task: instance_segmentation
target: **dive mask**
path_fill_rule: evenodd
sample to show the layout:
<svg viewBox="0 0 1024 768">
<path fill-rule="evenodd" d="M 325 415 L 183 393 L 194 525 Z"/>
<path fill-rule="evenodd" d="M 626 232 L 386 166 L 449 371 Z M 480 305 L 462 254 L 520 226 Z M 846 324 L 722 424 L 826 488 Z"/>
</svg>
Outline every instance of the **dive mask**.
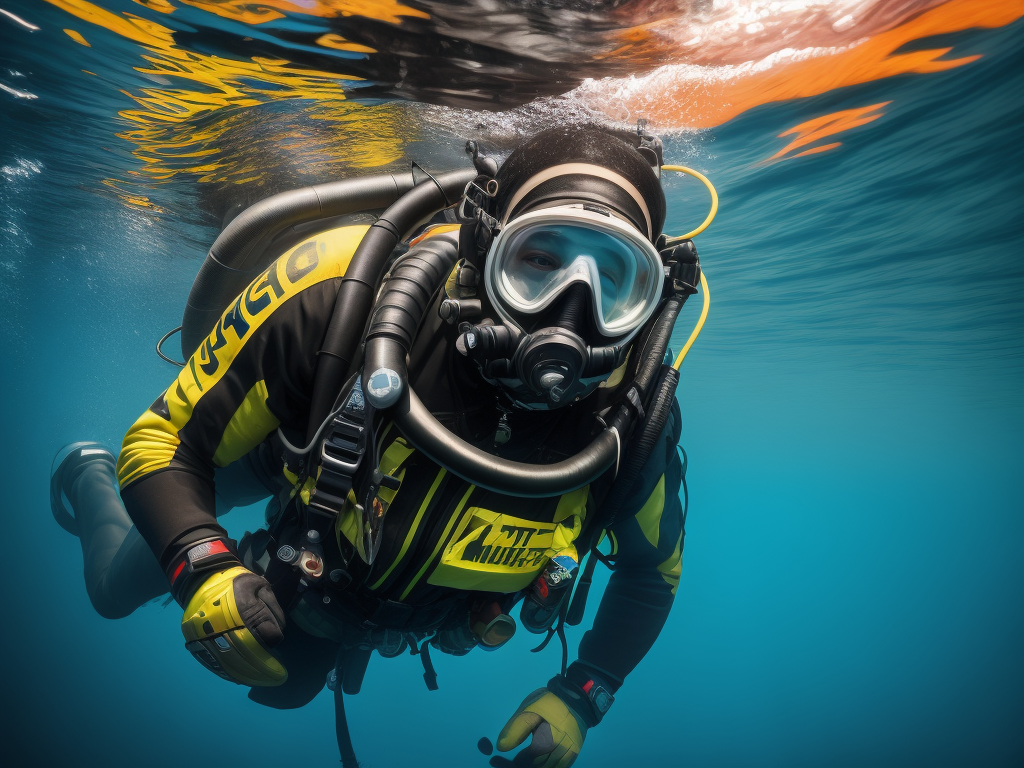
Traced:
<svg viewBox="0 0 1024 768">
<path fill-rule="evenodd" d="M 598 333 L 607 339 L 623 339 L 638 330 L 656 309 L 662 292 L 664 269 L 658 250 L 635 227 L 599 206 L 588 204 L 573 204 L 541 209 L 518 216 L 502 228 L 492 243 L 484 264 L 485 287 L 497 313 L 506 321 L 524 330 L 531 316 L 542 313 L 574 284 L 581 283 L 588 287 L 593 319 Z"/>
<path fill-rule="evenodd" d="M 484 378 L 502 387 L 516 406 L 528 409 L 555 409 L 584 398 L 624 362 L 629 340 L 654 313 L 662 296 L 665 273 L 659 252 L 634 226 L 595 204 L 563 204 L 526 213 L 505 224 L 491 243 L 483 268 L 486 293 L 502 323 L 470 326 L 455 344 L 462 354 L 476 361 Z"/>
</svg>

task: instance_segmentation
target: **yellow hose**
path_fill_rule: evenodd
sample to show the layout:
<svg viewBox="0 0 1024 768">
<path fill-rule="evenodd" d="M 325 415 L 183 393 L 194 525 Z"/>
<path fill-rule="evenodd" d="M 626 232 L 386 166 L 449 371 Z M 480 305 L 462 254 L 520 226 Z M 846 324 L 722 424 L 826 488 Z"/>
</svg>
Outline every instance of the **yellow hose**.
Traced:
<svg viewBox="0 0 1024 768">
<path fill-rule="evenodd" d="M 710 294 L 708 284 L 703 270 L 701 270 L 700 281 L 704 297 L 702 310 L 696 325 L 686 343 L 673 364 L 674 369 L 679 370 L 682 363 L 685 357 L 701 331 L 708 315 L 710 306 Z"/>
<path fill-rule="evenodd" d="M 690 175 L 702 181 L 709 191 L 712 199 L 712 205 L 709 213 L 703 222 L 695 229 L 685 234 L 667 239 L 666 245 L 671 245 L 694 237 L 704 231 L 713 221 L 718 211 L 719 201 L 716 189 L 707 177 L 697 171 L 684 166 L 672 165 L 664 165 L 661 169 Z M 696 325 L 685 345 L 677 357 L 673 365 L 674 369 L 679 370 L 685 357 L 702 330 L 710 309 L 710 293 L 705 274 L 702 268 L 700 277 L 700 281 L 703 292 L 703 307 Z"/>
<path fill-rule="evenodd" d="M 704 231 L 711 223 L 714 219 L 718 211 L 719 201 L 716 189 L 707 177 L 697 171 L 684 166 L 674 165 L 663 165 L 662 169 L 692 176 L 702 181 L 709 191 L 712 199 L 712 204 L 710 212 L 702 224 L 695 229 L 685 234 L 667 239 L 667 244 L 670 245 L 683 240 L 690 239 Z"/>
</svg>

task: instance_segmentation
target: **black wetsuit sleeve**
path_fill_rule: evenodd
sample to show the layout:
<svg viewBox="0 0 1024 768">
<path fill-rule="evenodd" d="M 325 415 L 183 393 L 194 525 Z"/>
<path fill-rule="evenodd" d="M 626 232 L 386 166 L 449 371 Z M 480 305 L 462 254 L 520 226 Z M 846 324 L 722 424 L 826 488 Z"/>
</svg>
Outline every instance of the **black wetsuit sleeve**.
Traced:
<svg viewBox="0 0 1024 768">
<path fill-rule="evenodd" d="M 244 456 L 279 426 L 293 442 L 301 442 L 305 433 L 317 355 L 329 323 L 344 267 L 365 227 L 357 227 L 358 232 L 332 251 L 319 241 L 297 247 L 274 263 L 236 299 L 166 392 L 136 422 L 126 435 L 117 465 L 121 492 L 127 511 L 165 569 L 185 545 L 210 536 L 227 536 L 215 518 L 214 471 Z"/>
<path fill-rule="evenodd" d="M 680 413 L 676 403 L 660 440 L 634 484 L 632 509 L 609 532 L 614 568 L 592 627 L 583 637 L 574 671 L 593 670 L 616 689 L 648 652 L 661 632 L 673 603 L 680 576 L 684 529 L 683 511 L 679 493 L 682 479 L 682 466 L 676 450 L 680 432 Z"/>
</svg>

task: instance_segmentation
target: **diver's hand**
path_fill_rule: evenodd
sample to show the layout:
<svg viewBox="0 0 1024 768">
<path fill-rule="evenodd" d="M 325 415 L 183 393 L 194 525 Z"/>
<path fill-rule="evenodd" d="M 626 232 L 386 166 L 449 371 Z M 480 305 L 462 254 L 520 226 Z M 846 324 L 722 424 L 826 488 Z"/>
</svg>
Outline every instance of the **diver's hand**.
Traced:
<svg viewBox="0 0 1024 768">
<path fill-rule="evenodd" d="M 187 602 L 182 621 L 182 631 L 186 641 L 186 648 L 205 666 L 223 678 L 249 686 L 274 686 L 282 684 L 287 678 L 287 671 L 269 651 L 283 639 L 285 616 L 268 582 L 240 565 L 213 573 L 205 580 Z"/>
<path fill-rule="evenodd" d="M 499 757 L 491 757 L 491 765 L 500 768 L 567 768 L 575 762 L 584 741 L 588 728 L 583 719 L 557 695 L 546 687 L 535 691 L 528 696 L 502 730 L 497 741 L 497 750 L 506 752 L 519 746 L 532 734 L 532 743 L 517 754 L 513 760 Z"/>
</svg>

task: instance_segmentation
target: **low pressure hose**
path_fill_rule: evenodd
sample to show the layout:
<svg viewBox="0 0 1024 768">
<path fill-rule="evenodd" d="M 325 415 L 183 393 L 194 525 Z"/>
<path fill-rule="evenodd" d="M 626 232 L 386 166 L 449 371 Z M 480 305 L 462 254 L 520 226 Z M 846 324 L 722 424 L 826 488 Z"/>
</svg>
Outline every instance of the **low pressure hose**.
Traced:
<svg viewBox="0 0 1024 768">
<path fill-rule="evenodd" d="M 674 295 L 667 299 L 654 327 L 649 335 L 644 348 L 640 355 L 637 371 L 634 377 L 634 384 L 644 397 L 648 394 L 650 386 L 655 379 L 662 365 L 678 315 L 687 298 L 685 295 Z"/>
<path fill-rule="evenodd" d="M 408 384 L 407 355 L 422 319 L 458 257 L 458 247 L 452 242 L 439 239 L 418 246 L 406 256 L 383 287 L 374 309 L 367 336 L 363 372 L 363 391 L 369 402 L 378 408 L 390 408 L 390 414 L 403 435 L 418 449 L 451 472 L 473 484 L 504 494 L 523 497 L 547 497 L 560 495 L 592 482 L 616 462 L 620 452 L 620 438 L 629 424 L 627 409 L 623 409 L 595 441 L 577 455 L 556 464 L 538 465 L 509 461 L 485 452 L 458 438 L 436 420 Z"/>
<path fill-rule="evenodd" d="M 627 460 L 604 502 L 601 512 L 601 527 L 607 529 L 612 527 L 617 520 L 627 496 L 632 489 L 637 477 L 650 456 L 668 421 L 680 375 L 676 369 L 663 365 L 655 390 L 655 396 L 648 409 L 647 416 L 638 439 L 633 443 Z"/>
<path fill-rule="evenodd" d="M 662 170 L 671 171 L 691 176 L 702 182 L 708 190 L 711 196 L 711 208 L 704 221 L 696 228 L 682 235 L 670 237 L 666 240 L 665 245 L 669 246 L 694 237 L 706 230 L 716 217 L 719 206 L 719 197 L 716 189 L 709 179 L 703 174 L 686 166 L 676 165 L 662 165 Z M 678 370 L 686 356 L 702 329 L 709 313 L 710 303 L 710 294 L 707 281 L 702 269 L 700 279 L 704 296 L 702 312 L 694 329 L 674 363 L 672 367 Z"/>
<path fill-rule="evenodd" d="M 685 166 L 675 165 L 662 165 L 661 169 L 692 176 L 702 182 L 710 192 L 712 203 L 710 211 L 704 221 L 696 228 L 682 235 L 667 238 L 666 245 L 672 245 L 685 240 L 691 239 L 701 233 L 712 223 L 718 212 L 719 200 L 717 192 L 714 186 L 706 176 L 695 170 Z"/>
<path fill-rule="evenodd" d="M 701 313 L 693 331 L 672 366 L 674 369 L 679 370 L 683 361 L 702 330 L 709 313 L 710 305 L 710 293 L 708 283 L 703 270 L 701 270 L 700 281 L 703 293 L 703 304 Z"/>
<path fill-rule="evenodd" d="M 415 246 L 402 260 L 385 283 L 371 316 L 366 339 L 363 373 L 363 391 L 367 393 L 373 373 L 381 369 L 399 372 L 404 385 L 406 378 L 406 357 L 410 350 L 421 321 L 427 310 L 440 283 L 447 278 L 458 258 L 458 246 L 449 239 L 436 238 Z"/>
<path fill-rule="evenodd" d="M 364 235 L 351 260 L 337 295 L 331 320 L 319 353 L 306 438 L 308 442 L 319 425 L 331 411 L 345 380 L 359 368 L 358 352 L 385 266 L 394 248 L 409 232 L 426 219 L 457 201 L 468 183 L 477 177 L 475 168 L 441 174 L 420 183 L 390 206 Z"/>
</svg>

